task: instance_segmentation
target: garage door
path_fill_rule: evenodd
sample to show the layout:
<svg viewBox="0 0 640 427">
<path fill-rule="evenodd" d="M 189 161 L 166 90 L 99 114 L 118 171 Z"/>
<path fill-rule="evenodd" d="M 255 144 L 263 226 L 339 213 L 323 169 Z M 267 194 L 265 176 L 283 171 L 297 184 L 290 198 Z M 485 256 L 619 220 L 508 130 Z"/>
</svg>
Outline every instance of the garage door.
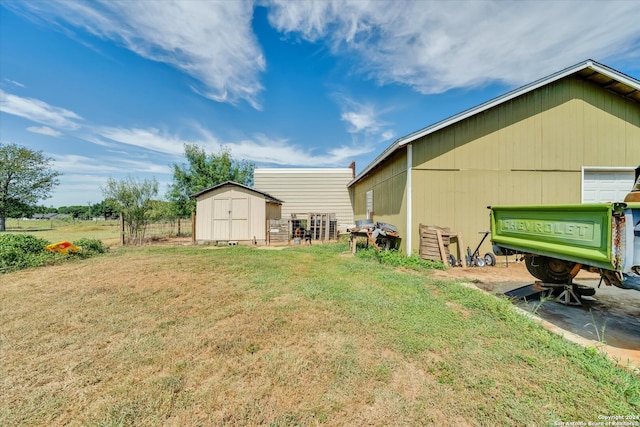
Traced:
<svg viewBox="0 0 640 427">
<path fill-rule="evenodd" d="M 629 193 L 634 183 L 634 170 L 622 171 L 616 171 L 585 171 L 584 175 L 582 199 L 584 203 L 617 202 L 623 201 L 627 193 Z"/>
</svg>

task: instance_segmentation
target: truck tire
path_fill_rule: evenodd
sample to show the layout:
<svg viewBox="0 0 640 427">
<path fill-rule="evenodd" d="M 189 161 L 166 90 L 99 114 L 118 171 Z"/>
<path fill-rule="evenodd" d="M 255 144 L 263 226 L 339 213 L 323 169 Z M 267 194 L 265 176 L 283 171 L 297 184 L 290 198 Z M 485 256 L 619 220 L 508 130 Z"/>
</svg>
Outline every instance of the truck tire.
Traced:
<svg viewBox="0 0 640 427">
<path fill-rule="evenodd" d="M 525 259 L 525 264 L 528 270 L 533 276 L 546 283 L 563 284 L 568 283 L 572 279 L 571 270 L 575 264 L 571 262 L 561 260 L 542 256 L 527 256 Z"/>
</svg>

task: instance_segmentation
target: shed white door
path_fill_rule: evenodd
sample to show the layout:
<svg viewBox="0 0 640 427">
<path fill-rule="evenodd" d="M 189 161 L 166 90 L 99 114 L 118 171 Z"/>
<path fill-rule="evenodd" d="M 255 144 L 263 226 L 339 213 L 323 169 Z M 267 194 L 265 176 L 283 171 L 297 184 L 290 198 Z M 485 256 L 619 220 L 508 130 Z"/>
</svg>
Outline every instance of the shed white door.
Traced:
<svg viewBox="0 0 640 427">
<path fill-rule="evenodd" d="M 227 198 L 213 199 L 213 240 L 226 240 L 230 239 L 230 220 L 231 208 L 230 199 Z"/>
<path fill-rule="evenodd" d="M 251 240 L 251 233 L 249 221 L 249 209 L 250 201 L 248 196 L 241 192 L 230 191 L 222 197 L 213 199 L 213 240 L 220 240 L 222 241 Z"/>
<path fill-rule="evenodd" d="M 251 240 L 249 222 L 249 198 L 240 192 L 237 197 L 232 197 L 231 201 L 231 214 L 230 218 L 231 222 L 230 226 L 231 228 L 231 240 Z"/>
<path fill-rule="evenodd" d="M 584 171 L 582 198 L 583 203 L 619 202 L 623 201 L 627 193 L 629 193 L 634 183 L 634 170 L 622 171 L 617 170 L 615 171 Z"/>
</svg>

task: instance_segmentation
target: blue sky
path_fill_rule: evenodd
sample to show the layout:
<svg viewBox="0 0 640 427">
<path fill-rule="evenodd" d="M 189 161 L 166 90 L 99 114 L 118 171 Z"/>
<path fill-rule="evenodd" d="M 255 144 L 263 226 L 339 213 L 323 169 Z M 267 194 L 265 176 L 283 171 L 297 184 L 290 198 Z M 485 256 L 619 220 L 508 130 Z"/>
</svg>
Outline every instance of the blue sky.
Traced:
<svg viewBox="0 0 640 427">
<path fill-rule="evenodd" d="M 53 167 L 63 174 L 53 196 L 41 203 L 47 206 L 81 205 L 103 201 L 102 187 L 108 178 L 157 178 L 162 197 L 172 178 L 170 165 L 183 163 L 183 144 L 195 143 L 214 153 L 227 146 L 235 159 L 251 161 L 259 167 L 347 167 L 353 159 L 359 172 L 396 139 L 542 77 L 590 58 L 640 80 L 640 2 L 636 1 L 533 1 L 466 1 L 238 1 L 29 1 L 1 0 L 0 5 L 0 141 L 43 151 L 53 159 Z"/>
</svg>

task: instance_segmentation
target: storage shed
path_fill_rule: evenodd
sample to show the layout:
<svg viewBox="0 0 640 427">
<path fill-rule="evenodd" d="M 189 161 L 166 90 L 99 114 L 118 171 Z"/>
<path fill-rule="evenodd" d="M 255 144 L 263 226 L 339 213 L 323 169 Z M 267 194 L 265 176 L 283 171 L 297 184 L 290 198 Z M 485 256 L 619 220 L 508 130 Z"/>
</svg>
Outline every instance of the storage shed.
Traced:
<svg viewBox="0 0 640 427">
<path fill-rule="evenodd" d="M 594 61 L 587 60 L 398 139 L 348 184 L 354 201 L 354 214 L 356 221 L 372 213 L 375 220 L 395 224 L 403 241 L 402 248 L 407 254 L 418 253 L 420 224 L 444 227 L 463 234 L 465 244 L 474 249 L 481 239 L 480 233 L 489 229 L 488 205 L 569 204 L 587 202 L 620 201 L 633 185 L 633 169 L 640 163 L 640 81 Z M 480 251 L 488 253 L 491 249 L 488 238 Z"/>
<path fill-rule="evenodd" d="M 196 227 L 195 240 L 201 242 L 206 241 L 240 243 L 247 243 L 264 245 L 269 243 L 268 225 L 271 219 L 279 219 L 281 215 L 281 208 L 283 201 L 272 196 L 267 193 L 235 182 L 228 181 L 192 195 L 197 201 L 196 216 Z"/>
</svg>

